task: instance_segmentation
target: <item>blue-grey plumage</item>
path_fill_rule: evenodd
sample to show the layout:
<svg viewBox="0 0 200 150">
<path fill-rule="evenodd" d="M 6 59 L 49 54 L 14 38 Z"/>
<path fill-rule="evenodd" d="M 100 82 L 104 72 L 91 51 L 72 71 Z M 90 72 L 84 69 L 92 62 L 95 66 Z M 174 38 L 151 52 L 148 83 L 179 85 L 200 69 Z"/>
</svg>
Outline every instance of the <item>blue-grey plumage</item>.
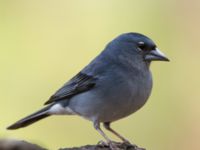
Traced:
<svg viewBox="0 0 200 150">
<path fill-rule="evenodd" d="M 47 106 L 41 110 L 23 119 L 8 127 L 8 129 L 15 129 L 24 127 L 34 122 L 51 115 L 60 115 L 64 114 L 69 115 L 79 115 L 93 122 L 96 130 L 105 137 L 108 142 L 112 142 L 104 133 L 99 126 L 102 122 L 105 128 L 112 132 L 122 140 L 127 142 L 127 140 L 117 133 L 117 132 L 110 128 L 110 123 L 117 120 L 125 117 L 133 113 L 142 107 L 146 102 L 151 93 L 152 85 L 152 76 L 149 68 L 151 61 L 159 60 L 160 61 L 169 61 L 165 55 L 160 51 L 152 40 L 142 34 L 136 33 L 126 33 L 119 36 L 109 43 L 101 53 L 81 71 L 74 77 L 70 80 L 53 95 L 50 98 L 46 103 Z"/>
<path fill-rule="evenodd" d="M 102 70 L 102 75 L 97 75 L 97 79 L 94 88 L 88 91 L 79 94 L 72 97 L 67 105 L 70 108 L 75 112 L 82 116 L 91 120 L 97 120 L 101 122 L 108 122 L 117 120 L 122 118 L 134 112 L 140 108 L 146 101 L 150 94 L 152 86 L 152 80 L 150 71 L 146 68 L 145 70 L 141 71 L 136 68 L 132 67 L 127 67 L 118 63 L 110 65 L 109 66 L 109 62 Z M 102 62 L 105 63 L 107 62 Z"/>
</svg>

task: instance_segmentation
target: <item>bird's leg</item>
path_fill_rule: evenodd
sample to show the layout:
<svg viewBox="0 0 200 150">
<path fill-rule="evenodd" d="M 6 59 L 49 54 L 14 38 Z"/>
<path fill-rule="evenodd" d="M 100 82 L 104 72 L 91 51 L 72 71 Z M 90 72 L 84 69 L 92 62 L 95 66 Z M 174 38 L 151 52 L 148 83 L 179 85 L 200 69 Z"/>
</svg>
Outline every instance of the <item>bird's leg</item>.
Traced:
<svg viewBox="0 0 200 150">
<path fill-rule="evenodd" d="M 109 139 L 107 135 L 102 131 L 100 127 L 100 123 L 97 121 L 94 122 L 94 127 L 106 140 L 108 144 L 112 150 L 118 150 L 118 147 L 117 149 L 116 144 L 115 146 L 111 139 Z"/>
<path fill-rule="evenodd" d="M 103 124 L 105 128 L 106 129 L 111 132 L 119 138 L 125 143 L 129 143 L 130 145 L 130 142 L 125 138 L 118 133 L 110 127 L 110 122 L 106 122 Z"/>
<path fill-rule="evenodd" d="M 108 143 L 111 143 L 112 142 L 105 133 L 101 130 L 100 125 L 100 123 L 98 122 L 94 122 L 94 128 L 105 138 Z"/>
</svg>

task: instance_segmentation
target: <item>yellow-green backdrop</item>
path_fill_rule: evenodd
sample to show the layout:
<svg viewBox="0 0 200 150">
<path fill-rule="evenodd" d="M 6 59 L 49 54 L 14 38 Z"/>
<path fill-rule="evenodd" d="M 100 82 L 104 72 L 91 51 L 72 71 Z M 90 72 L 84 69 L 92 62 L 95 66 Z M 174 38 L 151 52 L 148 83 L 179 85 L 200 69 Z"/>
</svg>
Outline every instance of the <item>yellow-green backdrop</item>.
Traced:
<svg viewBox="0 0 200 150">
<path fill-rule="evenodd" d="M 106 43 L 118 35 L 125 32 L 140 32 L 152 38 L 157 44 L 160 49 L 171 59 L 171 63 L 156 62 L 152 64 L 151 69 L 153 73 L 154 81 L 153 91 L 148 102 L 141 110 L 134 114 L 113 124 L 113 127 L 133 142 L 150 150 L 164 150 L 175 149 L 186 150 L 190 149 L 195 150 L 200 150 L 200 91 L 199 93 L 200 84 L 200 1 L 196 0 L 148 0 L 44 0 L 1 0 L 0 3 L 0 138 L 9 138 L 22 139 L 37 143 L 50 149 L 96 143 L 103 138 L 93 129 L 92 123 L 78 117 L 68 116 L 63 116 L 51 117 L 41 121 L 29 127 L 14 131 L 6 131 L 6 126 L 42 107 L 43 103 L 66 81 L 74 75 L 98 54 L 104 47 Z"/>
</svg>

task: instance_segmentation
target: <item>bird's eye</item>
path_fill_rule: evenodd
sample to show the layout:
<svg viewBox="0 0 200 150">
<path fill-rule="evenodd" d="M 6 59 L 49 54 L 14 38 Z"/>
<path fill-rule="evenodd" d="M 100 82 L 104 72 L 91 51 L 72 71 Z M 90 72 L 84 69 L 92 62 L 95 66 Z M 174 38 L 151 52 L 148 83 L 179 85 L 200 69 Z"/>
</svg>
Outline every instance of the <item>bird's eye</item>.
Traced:
<svg viewBox="0 0 200 150">
<path fill-rule="evenodd" d="M 138 42 L 138 47 L 142 50 L 146 49 L 145 48 L 145 43 L 143 42 Z"/>
</svg>

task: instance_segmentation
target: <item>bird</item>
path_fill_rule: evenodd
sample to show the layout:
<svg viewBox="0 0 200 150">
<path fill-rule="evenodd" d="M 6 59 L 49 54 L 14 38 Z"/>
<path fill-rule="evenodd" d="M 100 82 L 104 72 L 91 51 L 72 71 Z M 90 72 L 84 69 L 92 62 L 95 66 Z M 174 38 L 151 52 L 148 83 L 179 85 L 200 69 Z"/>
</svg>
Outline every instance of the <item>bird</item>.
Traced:
<svg viewBox="0 0 200 150">
<path fill-rule="evenodd" d="M 86 119 L 92 122 L 94 127 L 105 139 L 112 149 L 115 149 L 113 142 L 105 133 L 100 126 L 103 124 L 104 128 L 111 132 L 124 142 L 130 143 L 127 139 L 117 132 L 111 127 L 111 123 L 128 116 L 140 109 L 146 102 L 150 96 L 153 83 L 150 68 L 152 61 L 169 61 L 165 54 L 160 51 L 152 39 L 140 33 L 134 32 L 129 33 L 123 33 L 115 38 L 105 46 L 104 50 L 85 67 L 53 94 L 44 104 L 45 106 L 41 109 L 9 126 L 7 129 L 11 130 L 25 127 L 40 120 L 53 115 L 77 115 Z"/>
</svg>

